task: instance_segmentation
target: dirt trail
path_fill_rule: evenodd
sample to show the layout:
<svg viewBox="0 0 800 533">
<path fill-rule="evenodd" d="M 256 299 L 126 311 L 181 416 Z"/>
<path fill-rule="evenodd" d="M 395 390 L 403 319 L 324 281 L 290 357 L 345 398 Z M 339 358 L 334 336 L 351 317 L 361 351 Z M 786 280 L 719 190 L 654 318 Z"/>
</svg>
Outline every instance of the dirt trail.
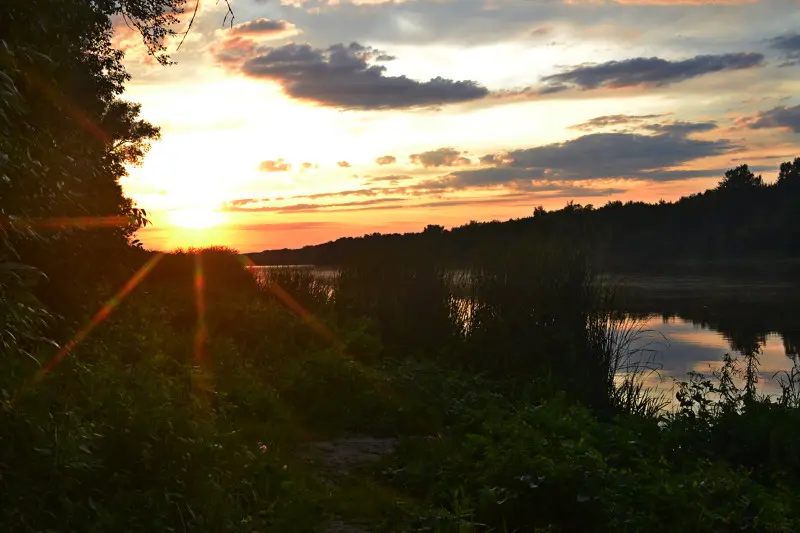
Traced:
<svg viewBox="0 0 800 533">
<path fill-rule="evenodd" d="M 394 451 L 398 443 L 398 439 L 392 438 L 378 438 L 366 436 L 336 438 L 329 441 L 313 442 L 304 446 L 301 452 L 303 456 L 312 461 L 319 463 L 322 471 L 334 478 L 329 480 L 332 485 L 336 485 L 336 476 L 348 476 L 354 469 L 376 461 Z M 328 524 L 323 531 L 327 533 L 371 533 L 360 524 L 353 524 L 341 519 L 335 519 Z"/>
<path fill-rule="evenodd" d="M 383 456 L 393 452 L 398 443 L 398 439 L 390 438 L 360 437 L 345 437 L 327 441 L 309 443 L 305 448 L 305 454 L 311 458 L 317 457 L 321 461 L 323 468 L 345 474 L 355 468 L 378 460 Z"/>
</svg>

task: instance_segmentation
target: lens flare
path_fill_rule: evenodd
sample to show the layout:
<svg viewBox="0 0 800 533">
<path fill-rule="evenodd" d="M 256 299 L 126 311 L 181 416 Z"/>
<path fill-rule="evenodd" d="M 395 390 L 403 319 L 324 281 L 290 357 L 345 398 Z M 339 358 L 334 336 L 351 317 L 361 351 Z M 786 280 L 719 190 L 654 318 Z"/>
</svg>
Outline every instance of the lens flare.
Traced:
<svg viewBox="0 0 800 533">
<path fill-rule="evenodd" d="M 270 280 L 268 275 L 265 279 L 264 286 L 276 296 L 281 302 L 305 322 L 308 326 L 338 349 L 344 351 L 345 345 L 327 328 L 323 322 L 307 310 L 274 280 Z M 246 268 L 252 268 L 258 266 L 247 256 L 241 255 L 240 260 Z"/>
<path fill-rule="evenodd" d="M 198 252 L 195 256 L 194 286 L 197 317 L 197 321 L 194 342 L 194 357 L 195 363 L 200 364 L 204 359 L 204 353 L 207 334 L 205 316 L 206 312 L 205 297 L 205 281 L 202 254 Z"/>
<path fill-rule="evenodd" d="M 94 316 L 87 325 L 83 328 L 53 357 L 41 368 L 37 375 L 38 380 L 50 372 L 64 360 L 89 334 L 94 328 L 104 321 L 121 302 L 150 272 L 165 254 L 159 253 L 150 258 Z"/>
<path fill-rule="evenodd" d="M 205 353 L 208 336 L 206 319 L 205 276 L 202 252 L 198 252 L 194 257 L 195 265 L 193 280 L 197 319 L 194 341 L 194 348 L 193 352 L 195 369 L 193 376 L 193 384 L 196 393 L 205 399 L 204 393 L 211 390 L 211 381 L 213 376 L 206 360 Z"/>
<path fill-rule="evenodd" d="M 131 224 L 131 220 L 129 217 L 119 216 L 93 217 L 61 217 L 35 220 L 30 223 L 30 226 L 36 229 L 47 230 L 59 230 L 65 228 L 71 228 L 124 227 Z"/>
</svg>

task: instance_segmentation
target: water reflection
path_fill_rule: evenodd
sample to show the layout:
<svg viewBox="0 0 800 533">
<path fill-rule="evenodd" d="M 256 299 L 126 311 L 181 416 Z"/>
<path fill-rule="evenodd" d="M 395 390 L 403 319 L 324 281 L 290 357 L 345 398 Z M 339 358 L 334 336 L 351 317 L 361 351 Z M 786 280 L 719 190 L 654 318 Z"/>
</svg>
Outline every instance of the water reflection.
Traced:
<svg viewBox="0 0 800 533">
<path fill-rule="evenodd" d="M 792 332 L 764 332 L 741 330 L 717 330 L 707 321 L 694 321 L 676 315 L 654 314 L 647 316 L 630 317 L 638 321 L 643 332 L 634 344 L 636 348 L 647 347 L 649 356 L 660 370 L 647 376 L 647 384 L 674 397 L 675 381 L 686 379 L 689 372 L 698 372 L 709 376 L 722 365 L 722 358 L 727 353 L 734 355 L 757 354 L 760 362 L 758 389 L 767 394 L 780 394 L 780 386 L 775 375 L 792 369 L 797 359 L 797 340 Z"/>
<path fill-rule="evenodd" d="M 702 373 L 710 377 L 713 371 L 720 368 L 724 354 L 738 355 L 757 354 L 760 362 L 758 389 L 771 395 L 781 391 L 775 374 L 791 370 L 800 357 L 800 285 L 795 281 L 737 281 L 712 278 L 630 276 L 625 278 L 609 278 L 612 287 L 618 289 L 617 310 L 636 323 L 639 334 L 630 348 L 640 350 L 636 357 L 659 371 L 646 376 L 647 385 L 666 393 L 674 400 L 675 380 L 687 380 L 689 372 Z M 294 268 L 309 269 L 322 279 L 331 280 L 338 271 L 307 265 L 295 265 Z M 458 298 L 456 304 L 459 314 L 468 325 L 471 310 L 466 300 Z M 265 276 L 273 267 L 253 267 L 258 276 Z"/>
</svg>

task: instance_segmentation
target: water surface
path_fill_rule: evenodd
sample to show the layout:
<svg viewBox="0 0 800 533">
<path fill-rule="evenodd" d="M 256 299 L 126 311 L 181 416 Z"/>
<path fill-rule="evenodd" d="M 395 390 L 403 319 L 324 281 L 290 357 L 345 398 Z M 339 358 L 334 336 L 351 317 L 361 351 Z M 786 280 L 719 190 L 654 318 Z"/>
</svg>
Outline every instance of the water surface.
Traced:
<svg viewBox="0 0 800 533">
<path fill-rule="evenodd" d="M 686 380 L 690 372 L 696 372 L 711 377 L 713 371 L 721 368 L 723 356 L 729 354 L 740 357 L 747 354 L 756 354 L 759 361 L 759 378 L 758 389 L 767 394 L 780 394 L 779 380 L 783 372 L 791 371 L 797 359 L 797 351 L 790 334 L 773 331 L 755 334 L 748 339 L 742 331 L 721 331 L 713 329 L 708 322 L 696 322 L 677 315 L 667 316 L 654 314 L 649 316 L 636 318 L 642 331 L 634 345 L 647 351 L 644 355 L 659 370 L 647 376 L 647 384 L 673 397 L 676 389 L 675 381 Z"/>
<path fill-rule="evenodd" d="M 800 284 L 793 280 L 757 279 L 726 279 L 718 277 L 666 276 L 640 276 L 621 277 L 607 276 L 604 281 L 619 290 L 618 309 L 636 322 L 640 332 L 633 347 L 644 350 L 638 358 L 646 358 L 657 371 L 647 375 L 647 384 L 674 398 L 675 382 L 687 379 L 689 372 L 698 372 L 710 377 L 713 371 L 720 368 L 724 354 L 739 356 L 755 353 L 760 361 L 758 390 L 770 394 L 780 393 L 780 387 L 775 375 L 791 370 L 797 361 L 800 344 Z M 332 269 L 320 269 L 310 265 L 297 266 L 311 269 L 322 278 L 330 278 L 337 272 Z M 263 273 L 274 267 L 255 267 Z"/>
</svg>

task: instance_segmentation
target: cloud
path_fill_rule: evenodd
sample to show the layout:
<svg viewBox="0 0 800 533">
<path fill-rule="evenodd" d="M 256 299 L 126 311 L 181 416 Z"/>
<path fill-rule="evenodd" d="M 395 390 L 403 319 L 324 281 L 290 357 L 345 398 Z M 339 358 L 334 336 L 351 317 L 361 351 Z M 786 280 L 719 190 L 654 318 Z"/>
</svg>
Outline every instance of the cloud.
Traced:
<svg viewBox="0 0 800 533">
<path fill-rule="evenodd" d="M 223 30 L 217 30 L 217 34 L 224 36 L 221 40 L 211 46 L 212 55 L 216 61 L 224 66 L 236 68 L 244 61 L 253 55 L 259 47 L 259 42 L 269 39 L 275 39 L 288 36 L 297 33 L 295 26 L 287 21 L 262 18 L 236 25 L 232 28 Z"/>
<path fill-rule="evenodd" d="M 264 172 L 282 172 L 287 171 L 291 169 L 291 164 L 281 159 L 275 160 L 266 160 L 261 162 L 258 167 L 258 170 Z"/>
<path fill-rule="evenodd" d="M 297 213 L 318 211 L 321 210 L 341 210 L 355 207 L 368 206 L 380 204 L 394 203 L 406 201 L 406 198 L 376 198 L 368 200 L 323 204 L 299 203 L 280 206 L 260 205 L 251 205 L 260 201 L 256 200 L 254 202 L 235 205 L 231 202 L 224 205 L 222 209 L 226 211 L 253 212 Z"/>
<path fill-rule="evenodd" d="M 711 121 L 698 123 L 681 121 L 677 121 L 663 124 L 652 124 L 644 126 L 645 129 L 658 133 L 670 135 L 674 135 L 683 137 L 693 133 L 697 133 L 711 131 L 717 128 L 717 124 Z"/>
<path fill-rule="evenodd" d="M 697 172 L 707 176 L 706 171 L 684 171 L 671 169 L 701 158 L 728 153 L 737 147 L 727 140 L 707 141 L 688 138 L 676 132 L 648 135 L 629 133 L 596 133 L 585 135 L 569 141 L 532 148 L 508 151 L 504 156 L 509 163 L 494 167 L 458 171 L 438 180 L 439 186 L 445 188 L 463 188 L 508 185 L 523 187 L 533 181 L 544 180 L 559 182 L 625 178 L 640 179 L 655 181 L 668 181 L 698 177 Z"/>
<path fill-rule="evenodd" d="M 757 53 L 735 53 L 718 55 L 700 55 L 681 61 L 671 61 L 655 57 L 647 58 L 642 57 L 596 64 L 584 64 L 554 75 L 541 78 L 545 85 L 539 90 L 540 94 L 549 94 L 573 88 L 584 90 L 602 88 L 657 87 L 668 85 L 711 73 L 752 68 L 763 65 L 764 55 Z"/>
<path fill-rule="evenodd" d="M 792 107 L 778 107 L 765 111 L 759 112 L 758 114 L 743 121 L 744 124 L 753 129 L 774 128 L 787 128 L 796 133 L 800 133 L 800 105 Z"/>
<path fill-rule="evenodd" d="M 531 31 L 530 34 L 531 36 L 540 37 L 549 35 L 553 32 L 553 28 L 545 26 L 540 26 Z"/>
<path fill-rule="evenodd" d="M 412 176 L 406 175 L 388 175 L 386 176 L 365 176 L 365 180 L 369 183 L 376 183 L 387 182 L 391 184 L 396 184 L 402 181 L 406 181 L 414 179 Z"/>
<path fill-rule="evenodd" d="M 603 42 L 597 44 L 605 49 L 610 40 L 614 43 L 648 40 L 647 45 L 669 43 L 670 49 L 677 47 L 687 49 L 712 39 L 730 40 L 732 27 L 748 26 L 748 35 L 774 35 L 775 20 L 781 21 L 779 13 L 788 11 L 786 5 L 796 0 L 777 0 L 712 2 L 708 0 L 661 0 L 568 2 L 564 0 L 485 0 L 376 2 L 359 0 L 281 0 L 282 5 L 293 4 L 292 13 L 284 15 L 304 28 L 315 44 L 348 41 L 391 44 L 466 46 L 494 45 L 504 42 L 530 41 L 533 30 L 543 27 L 556 27 L 559 33 L 574 33 L 571 43 L 599 36 Z M 685 37 L 698 36 L 700 43 L 675 37 L 676 32 Z"/>
<path fill-rule="evenodd" d="M 601 130 L 611 126 L 631 126 L 635 129 L 645 130 L 662 134 L 675 135 L 683 137 L 693 133 L 699 133 L 713 130 L 717 128 L 717 124 L 713 121 L 701 122 L 673 121 L 662 123 L 647 123 L 648 121 L 665 116 L 664 114 L 632 115 L 618 114 L 597 117 L 576 125 L 570 126 L 570 129 L 582 131 L 592 131 Z"/>
<path fill-rule="evenodd" d="M 314 165 L 314 164 L 310 162 L 303 162 L 302 164 L 302 168 L 305 169 L 310 169 L 315 166 Z"/>
<path fill-rule="evenodd" d="M 227 64 L 239 61 L 237 68 L 247 76 L 273 81 L 280 84 L 289 97 L 322 105 L 346 109 L 368 110 L 417 108 L 472 101 L 486 97 L 490 91 L 473 81 L 456 81 L 439 77 L 424 81 L 417 81 L 404 76 L 386 76 L 386 67 L 376 63 L 389 61 L 395 58 L 378 50 L 355 43 L 347 45 L 335 44 L 325 49 L 315 48 L 308 44 L 297 44 L 291 43 L 280 47 L 262 48 L 252 47 L 244 52 L 241 46 L 234 51 L 224 50 L 214 53 L 218 61 Z"/>
<path fill-rule="evenodd" d="M 591 131 L 612 126 L 634 124 L 657 118 L 663 117 L 663 114 L 634 115 L 616 114 L 597 117 L 576 125 L 570 126 L 569 129 L 584 131 Z"/>
<path fill-rule="evenodd" d="M 345 161 L 339 161 L 338 160 L 337 165 L 342 168 L 347 168 L 351 167 L 351 164 L 349 162 Z"/>
<path fill-rule="evenodd" d="M 406 198 L 378 198 L 366 200 L 325 204 L 299 203 L 282 206 L 255 206 L 251 207 L 235 206 L 224 206 L 226 211 L 252 212 L 273 212 L 281 214 L 298 213 L 356 211 L 419 208 L 429 208 L 463 206 L 489 204 L 497 205 L 507 203 L 523 203 L 540 200 L 544 198 L 567 197 L 599 197 L 626 192 L 621 189 L 599 189 L 564 185 L 542 184 L 523 191 L 517 191 L 504 194 L 491 196 L 446 198 L 421 202 Z M 331 193 L 332 196 L 344 196 L 344 194 Z"/>
<path fill-rule="evenodd" d="M 411 163 L 421 165 L 426 168 L 437 167 L 449 167 L 470 165 L 471 161 L 467 158 L 462 156 L 460 152 L 451 147 L 444 147 L 438 149 L 410 155 L 409 159 Z"/>
<path fill-rule="evenodd" d="M 269 232 L 300 231 L 304 231 L 318 229 L 324 229 L 337 228 L 345 226 L 344 224 L 335 222 L 315 221 L 297 221 L 299 222 L 276 223 L 244 224 L 238 224 L 231 226 L 234 230 Z"/>
<path fill-rule="evenodd" d="M 247 58 L 252 54 L 257 45 L 255 41 L 245 36 L 230 36 L 215 44 L 211 48 L 212 55 L 217 62 L 226 67 L 235 67 Z"/>
<path fill-rule="evenodd" d="M 383 166 L 383 165 L 387 165 L 396 163 L 397 160 L 395 156 L 389 155 L 385 155 L 380 157 L 379 157 L 375 160 L 376 164 Z"/>
<path fill-rule="evenodd" d="M 283 20 L 277 20 L 264 18 L 260 18 L 239 24 L 227 31 L 228 35 L 256 35 L 260 36 L 278 34 L 282 34 L 295 29 L 295 25 Z"/>
<path fill-rule="evenodd" d="M 231 211 L 290 213 L 434 207 L 505 201 L 497 198 L 523 199 L 599 197 L 622 193 L 627 189 L 607 185 L 609 180 L 637 180 L 664 182 L 716 176 L 725 169 L 681 169 L 683 165 L 707 157 L 725 154 L 739 148 L 728 140 L 707 141 L 690 138 L 689 134 L 717 127 L 713 122 L 673 122 L 647 125 L 651 133 L 591 133 L 565 142 L 486 155 L 481 158 L 481 162 L 495 166 L 481 168 L 456 170 L 438 177 L 419 181 L 412 176 L 398 175 L 367 177 L 367 183 L 389 185 L 320 193 L 293 197 L 299 200 L 333 200 L 332 204 L 303 201 L 286 205 L 276 205 L 268 199 L 245 199 L 228 202 L 224 209 Z M 435 167 L 457 166 L 461 154 L 451 146 L 411 155 L 415 163 Z M 506 193 L 481 198 L 445 197 L 450 193 L 459 193 L 479 189 L 498 189 Z M 349 197 L 361 197 L 366 199 L 347 201 L 335 200 Z M 424 196 L 440 198 L 433 201 L 423 201 Z"/>
<path fill-rule="evenodd" d="M 788 34 L 776 37 L 771 40 L 770 48 L 774 49 L 781 52 L 782 56 L 785 61 L 780 65 L 781 67 L 796 66 L 800 65 L 800 34 L 796 33 L 792 34 Z"/>
</svg>

